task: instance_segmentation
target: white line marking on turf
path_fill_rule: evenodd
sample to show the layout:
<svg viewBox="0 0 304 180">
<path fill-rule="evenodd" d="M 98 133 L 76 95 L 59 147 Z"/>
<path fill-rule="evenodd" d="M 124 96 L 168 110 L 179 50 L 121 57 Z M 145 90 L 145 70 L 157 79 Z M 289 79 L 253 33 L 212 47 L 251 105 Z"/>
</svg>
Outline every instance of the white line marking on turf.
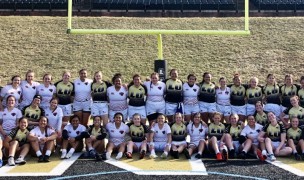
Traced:
<svg viewBox="0 0 304 180">
<path fill-rule="evenodd" d="M 300 176 L 304 176 L 304 172 L 298 169 L 283 163 L 282 162 L 277 160 L 275 161 L 266 160 L 267 162 L 276 166 L 280 168 L 290 172 L 296 175 Z"/>
<path fill-rule="evenodd" d="M 49 172 L 44 172 L 40 173 L 34 172 L 14 173 L 8 172 L 17 166 L 9 166 L 7 165 L 1 168 L 0 169 L 0 176 L 55 176 L 62 175 L 75 161 L 79 158 L 82 153 L 74 153 L 72 157 L 68 159 L 63 160 Z M 44 162 L 43 165 L 46 165 Z"/>
<path fill-rule="evenodd" d="M 135 174 L 142 175 L 208 175 L 208 172 L 207 174 L 206 169 L 203 162 L 199 159 L 192 157 L 192 158 L 189 162 L 192 168 L 192 170 L 188 171 L 183 171 L 175 170 L 177 171 L 167 170 L 158 170 L 148 171 L 142 170 L 136 167 L 130 165 L 126 163 L 113 159 L 105 161 L 105 162 L 113 165 L 120 168 L 125 169 L 125 170 L 134 172 Z"/>
</svg>

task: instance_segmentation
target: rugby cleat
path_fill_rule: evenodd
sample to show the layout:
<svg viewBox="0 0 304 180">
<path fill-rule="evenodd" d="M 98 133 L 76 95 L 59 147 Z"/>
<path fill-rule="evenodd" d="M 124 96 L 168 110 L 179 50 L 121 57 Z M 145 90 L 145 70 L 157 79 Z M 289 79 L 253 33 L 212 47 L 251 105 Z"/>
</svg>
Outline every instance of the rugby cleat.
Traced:
<svg viewBox="0 0 304 180">
<path fill-rule="evenodd" d="M 261 150 L 259 149 L 258 148 L 256 152 L 257 154 L 257 158 L 262 161 L 265 161 L 267 158 L 267 156 L 262 154 Z"/>
<path fill-rule="evenodd" d="M 143 149 L 140 153 L 139 159 L 143 159 L 145 157 L 146 153 L 145 149 L 144 151 Z"/>
<path fill-rule="evenodd" d="M 223 160 L 222 155 L 220 152 L 216 154 L 216 160 L 221 161 Z"/>
<path fill-rule="evenodd" d="M 222 159 L 225 161 L 227 161 L 229 158 L 227 150 L 224 148 L 222 151 Z"/>
</svg>

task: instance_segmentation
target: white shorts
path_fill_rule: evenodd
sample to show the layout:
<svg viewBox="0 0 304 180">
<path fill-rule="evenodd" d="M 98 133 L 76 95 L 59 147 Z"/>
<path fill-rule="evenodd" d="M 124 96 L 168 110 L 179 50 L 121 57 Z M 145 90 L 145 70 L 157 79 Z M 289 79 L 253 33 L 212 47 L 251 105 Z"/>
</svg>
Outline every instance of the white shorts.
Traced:
<svg viewBox="0 0 304 180">
<path fill-rule="evenodd" d="M 231 105 L 231 110 L 232 114 L 235 114 L 242 115 L 246 116 L 247 112 L 246 114 L 246 105 L 240 106 L 235 106 Z"/>
<path fill-rule="evenodd" d="M 178 105 L 178 103 L 170 103 L 166 102 L 166 115 L 174 115 L 176 113 Z M 182 104 L 182 108 L 183 108 L 183 104 L 181 103 Z"/>
<path fill-rule="evenodd" d="M 172 141 L 171 144 L 172 145 L 178 146 L 183 145 L 187 145 L 187 142 L 185 141 Z"/>
<path fill-rule="evenodd" d="M 59 105 L 57 106 L 61 108 L 63 112 L 63 116 L 71 116 L 72 114 L 72 104 L 69 104 L 65 105 Z"/>
<path fill-rule="evenodd" d="M 231 106 L 227 105 L 222 105 L 216 104 L 217 110 L 217 111 L 221 113 L 225 116 L 230 116 L 231 114 Z"/>
<path fill-rule="evenodd" d="M 141 119 L 145 119 L 146 117 L 146 110 L 145 106 L 140 106 L 138 107 L 134 106 L 130 106 L 129 104 L 128 109 L 128 113 L 129 119 L 133 119 L 132 118 L 135 113 L 137 113 L 141 115 Z"/>
<path fill-rule="evenodd" d="M 238 152 L 240 145 L 239 141 L 232 141 L 233 143 L 234 148 L 236 153 L 238 153 Z"/>
<path fill-rule="evenodd" d="M 114 120 L 114 115 L 119 112 L 123 114 L 123 119 L 126 121 L 128 117 L 128 109 L 124 109 L 126 110 L 118 111 L 109 110 L 109 122 L 113 122 Z"/>
<path fill-rule="evenodd" d="M 167 142 L 154 142 L 154 148 L 156 152 L 160 152 L 164 151 L 167 145 Z M 169 150 L 171 147 L 171 145 L 169 145 Z"/>
<path fill-rule="evenodd" d="M 108 106 L 107 102 L 101 102 L 103 101 L 97 102 L 98 101 L 93 101 L 91 108 L 91 115 L 93 116 L 97 116 L 108 115 Z"/>
<path fill-rule="evenodd" d="M 212 113 L 216 112 L 216 105 L 215 101 L 214 103 L 208 103 L 200 101 L 199 100 L 199 104 L 200 112 L 203 113 L 207 113 L 205 112 Z"/>
<path fill-rule="evenodd" d="M 207 142 L 203 139 L 199 141 L 196 141 L 190 142 L 188 146 L 190 147 L 191 146 L 199 147 L 199 143 L 202 142 L 206 143 Z"/>
<path fill-rule="evenodd" d="M 82 111 L 89 112 L 91 111 L 91 107 L 92 101 L 90 100 L 88 101 L 81 102 L 75 101 L 74 100 L 73 107 L 73 112 Z"/>
<path fill-rule="evenodd" d="M 134 142 L 135 146 L 139 149 L 141 148 L 142 144 L 142 142 Z"/>
<path fill-rule="evenodd" d="M 269 103 L 264 106 L 264 110 L 267 112 L 273 112 L 277 118 L 278 117 L 279 117 L 282 111 L 281 112 L 281 108 L 280 105 L 276 104 Z"/>
<path fill-rule="evenodd" d="M 165 101 L 158 102 L 146 101 L 146 114 L 149 115 L 155 113 L 160 113 L 165 114 L 166 106 L 166 105 Z"/>
<path fill-rule="evenodd" d="M 184 113 L 185 115 L 189 115 L 193 114 L 198 113 L 200 112 L 199 105 L 198 104 L 188 105 L 184 104 Z"/>
<path fill-rule="evenodd" d="M 274 149 L 277 149 L 280 143 L 280 141 L 271 141 L 272 145 Z M 285 147 L 285 143 L 282 147 L 283 149 Z"/>
<path fill-rule="evenodd" d="M 254 114 L 256 110 L 255 107 L 256 106 L 252 104 L 248 104 L 246 105 L 246 109 L 247 115 L 246 113 L 247 116 L 251 115 L 255 115 Z"/>
</svg>

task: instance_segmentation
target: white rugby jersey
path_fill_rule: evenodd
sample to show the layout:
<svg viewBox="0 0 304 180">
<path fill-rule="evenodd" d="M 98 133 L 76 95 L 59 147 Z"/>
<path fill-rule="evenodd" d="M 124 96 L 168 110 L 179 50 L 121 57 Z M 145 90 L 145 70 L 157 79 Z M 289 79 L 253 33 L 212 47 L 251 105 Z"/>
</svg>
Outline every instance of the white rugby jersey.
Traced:
<svg viewBox="0 0 304 180">
<path fill-rule="evenodd" d="M 151 129 L 152 132 L 154 132 L 153 141 L 156 142 L 166 142 L 168 141 L 167 136 L 169 134 L 171 134 L 171 130 L 170 126 L 166 123 L 164 123 L 164 126 L 160 130 L 158 123 L 155 123 L 155 124 Z"/>
<path fill-rule="evenodd" d="M 22 116 L 22 114 L 20 110 L 16 108 L 12 109 L 14 110 L 8 111 L 8 110 L 6 107 L 3 112 L 0 112 L 0 119 L 2 119 L 2 127 L 4 131 L 10 131 L 14 128 L 16 127 L 18 119 L 20 119 Z"/>
<path fill-rule="evenodd" d="M 82 102 L 91 100 L 91 85 L 93 81 L 94 80 L 88 79 L 86 78 L 84 82 L 82 82 L 79 78 L 75 80 L 74 83 L 75 96 L 74 97 L 75 101 Z"/>
<path fill-rule="evenodd" d="M 30 105 L 33 99 L 33 98 L 36 94 L 36 89 L 38 85 L 39 87 L 40 83 L 36 82 L 32 82 L 31 86 L 27 81 L 23 80 L 20 85 L 22 90 L 22 100 L 21 104 L 24 104 L 24 106 Z"/>
<path fill-rule="evenodd" d="M 19 85 L 16 89 L 11 85 L 6 85 L 6 86 L 2 88 L 0 95 L 2 97 L 3 97 L 2 103 L 5 108 L 6 106 L 6 102 L 7 98 L 9 95 L 13 95 L 14 96 L 16 100 L 15 102 L 15 106 L 16 108 L 19 104 L 19 101 L 22 94 L 22 90 L 20 86 Z"/>
<path fill-rule="evenodd" d="M 183 95 L 184 99 L 183 103 L 186 105 L 191 105 L 198 104 L 198 100 L 199 86 L 195 84 L 191 87 L 190 87 L 188 83 L 184 83 L 183 86 Z"/>
<path fill-rule="evenodd" d="M 217 104 L 224 105 L 230 105 L 230 101 L 231 89 L 228 87 L 227 87 L 223 90 L 219 89 L 221 88 L 216 89 L 216 98 Z"/>
<path fill-rule="evenodd" d="M 164 96 L 166 88 L 166 87 L 165 83 L 164 83 L 160 81 L 159 80 L 155 86 L 151 81 L 147 81 L 145 82 L 144 83 L 145 87 L 146 85 L 147 91 L 147 101 L 157 102 L 161 102 L 164 101 Z"/>
<path fill-rule="evenodd" d="M 41 106 L 44 107 L 50 106 L 50 101 L 55 93 L 56 93 L 56 87 L 52 84 L 51 84 L 47 87 L 43 84 L 41 84 L 37 86 L 36 94 L 40 95 L 42 98 L 41 102 Z"/>
<path fill-rule="evenodd" d="M 262 131 L 263 126 L 257 123 L 255 123 L 255 128 L 253 129 L 248 126 L 250 125 L 246 125 L 243 130 L 242 130 L 240 135 L 244 136 L 248 138 L 249 137 L 254 140 L 253 143 L 258 143 L 258 139 L 257 138 L 260 131 Z"/>
<path fill-rule="evenodd" d="M 48 119 L 48 125 L 58 131 L 59 130 L 61 130 L 62 120 L 63 116 L 63 112 L 61 108 L 59 107 L 58 107 L 53 111 L 49 108 L 44 109 L 45 111 L 45 115 Z"/>
<path fill-rule="evenodd" d="M 122 123 L 121 124 L 119 128 L 116 128 L 115 123 L 116 122 L 111 122 L 106 125 L 106 129 L 109 135 L 109 141 L 115 143 L 115 144 L 124 142 L 124 138 L 127 133 L 129 133 L 129 128 L 126 124 Z"/>
<path fill-rule="evenodd" d="M 72 124 L 69 124 L 65 126 L 64 129 L 65 131 L 66 129 L 68 133 L 68 137 L 74 138 L 79 135 L 82 134 L 80 133 L 86 131 L 86 127 L 80 124 L 78 126 L 74 131 Z"/>
<path fill-rule="evenodd" d="M 53 129 L 49 128 L 48 128 L 42 132 L 41 131 L 38 125 L 37 127 L 36 127 L 30 131 L 30 135 L 31 134 L 37 137 L 42 138 L 51 136 L 55 131 Z"/>
<path fill-rule="evenodd" d="M 201 140 L 205 140 L 206 136 L 208 133 L 208 127 L 203 126 L 203 125 L 201 122 L 198 127 L 194 127 L 196 126 L 192 123 L 189 123 L 187 126 L 187 133 L 190 137 L 190 143 L 193 142 L 197 142 Z"/>
<path fill-rule="evenodd" d="M 109 106 L 110 110 L 116 111 L 120 111 L 124 110 L 128 108 L 127 104 L 127 100 L 128 92 L 126 89 L 127 88 L 122 87 L 117 91 L 116 92 L 115 86 L 109 86 L 111 87 L 107 88 L 107 94 L 109 101 Z"/>
</svg>

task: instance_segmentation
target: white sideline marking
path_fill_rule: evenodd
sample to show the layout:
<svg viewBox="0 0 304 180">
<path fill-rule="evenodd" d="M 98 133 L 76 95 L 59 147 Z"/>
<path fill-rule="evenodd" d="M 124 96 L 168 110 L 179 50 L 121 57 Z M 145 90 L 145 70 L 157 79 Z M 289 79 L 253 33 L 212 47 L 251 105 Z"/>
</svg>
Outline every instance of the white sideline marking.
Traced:
<svg viewBox="0 0 304 180">
<path fill-rule="evenodd" d="M 40 173 L 34 172 L 27 172 L 21 173 L 23 172 L 16 173 L 14 173 L 8 172 L 17 166 L 9 166 L 7 165 L 0 168 L 0 177 L 9 176 L 55 176 L 62 175 L 75 161 L 79 158 L 82 153 L 81 152 L 79 153 L 74 153 L 72 157 L 68 159 L 63 160 L 55 167 L 49 172 L 44 172 Z M 26 166 L 26 165 L 27 164 L 23 165 Z M 45 163 L 44 164 L 45 166 Z"/>
<path fill-rule="evenodd" d="M 189 171 L 173 170 L 156 170 L 150 171 L 142 170 L 136 167 L 130 165 L 121 161 L 115 160 L 116 159 L 111 159 L 104 162 L 111 164 L 115 166 L 132 172 L 139 175 L 208 175 L 208 174 L 205 167 L 203 161 L 202 163 L 201 159 L 197 159 L 194 157 L 192 157 L 189 161 L 192 168 L 193 169 Z"/>
<path fill-rule="evenodd" d="M 275 161 L 266 160 L 267 162 L 276 166 L 280 168 L 290 172 L 298 176 L 304 176 L 304 172 L 298 169 L 283 163 L 282 162 L 277 160 Z"/>
</svg>

